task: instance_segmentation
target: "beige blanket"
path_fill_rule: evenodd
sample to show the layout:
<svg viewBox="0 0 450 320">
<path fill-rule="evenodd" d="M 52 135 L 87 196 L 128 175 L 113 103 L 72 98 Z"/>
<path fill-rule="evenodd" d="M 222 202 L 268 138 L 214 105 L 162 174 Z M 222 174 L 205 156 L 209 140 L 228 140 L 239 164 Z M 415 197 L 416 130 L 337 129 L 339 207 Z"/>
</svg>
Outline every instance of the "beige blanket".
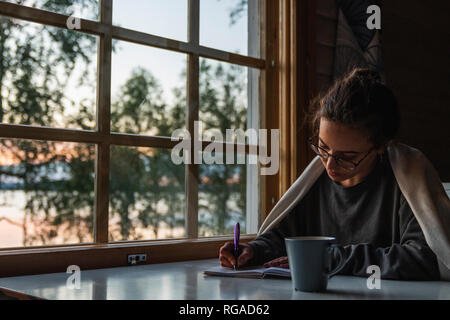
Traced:
<svg viewBox="0 0 450 320">
<path fill-rule="evenodd" d="M 386 150 L 396 179 L 400 189 L 411 208 L 424 234 L 426 241 L 438 258 L 441 279 L 450 281 L 450 201 L 436 171 L 428 159 L 419 150 L 397 142 L 392 142 Z M 311 161 L 311 162 L 301 175 L 286 192 L 273 208 L 259 229 L 258 235 L 268 231 L 279 223 L 297 204 L 307 193 L 314 183 L 322 173 L 324 168 L 318 156 Z"/>
</svg>

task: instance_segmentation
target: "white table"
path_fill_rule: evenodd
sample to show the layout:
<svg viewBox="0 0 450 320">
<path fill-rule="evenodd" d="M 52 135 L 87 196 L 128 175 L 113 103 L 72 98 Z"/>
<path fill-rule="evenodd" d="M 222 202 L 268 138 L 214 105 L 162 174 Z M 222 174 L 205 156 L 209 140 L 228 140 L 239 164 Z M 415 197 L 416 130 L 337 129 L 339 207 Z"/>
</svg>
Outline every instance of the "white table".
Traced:
<svg viewBox="0 0 450 320">
<path fill-rule="evenodd" d="M 381 280 L 381 289 L 367 289 L 367 278 L 344 276 L 335 276 L 328 282 L 328 291 L 321 293 L 308 293 L 293 291 L 291 279 L 277 278 L 253 279 L 205 276 L 203 271 L 220 263 L 216 259 L 181 262 L 90 270 L 81 270 L 81 280 L 79 289 L 70 289 L 66 284 L 71 274 L 59 273 L 12 277 L 0 278 L 0 288 L 4 288 L 24 294 L 51 300 L 70 300 L 74 299 L 93 300 L 101 299 L 124 300 L 156 300 L 160 299 L 169 300 L 218 300 L 222 299 L 233 300 L 281 300 L 297 299 L 303 300 L 318 299 L 441 299 L 450 300 L 450 282 L 439 281 L 431 282 Z"/>
</svg>

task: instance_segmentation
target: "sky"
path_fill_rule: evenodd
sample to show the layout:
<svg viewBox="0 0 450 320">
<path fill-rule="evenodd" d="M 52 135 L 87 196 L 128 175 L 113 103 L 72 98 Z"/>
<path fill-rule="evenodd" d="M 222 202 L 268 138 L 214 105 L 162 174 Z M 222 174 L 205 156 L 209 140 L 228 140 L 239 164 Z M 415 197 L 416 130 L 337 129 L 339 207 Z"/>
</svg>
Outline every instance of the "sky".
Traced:
<svg viewBox="0 0 450 320">
<path fill-rule="evenodd" d="M 127 28 L 177 40 L 187 42 L 187 0 L 114 0 L 113 7 L 113 24 Z M 156 77 L 163 87 L 166 99 L 171 99 L 171 88 L 179 86 L 181 81 L 186 81 L 180 78 L 180 74 L 186 65 L 186 58 L 185 54 L 119 41 L 119 51 L 113 54 L 112 63 L 112 90 L 113 96 L 117 89 L 130 74 L 133 68 L 139 66 L 146 68 Z M 200 0 L 200 44 L 206 46 L 233 52 L 247 53 L 247 18 L 245 14 L 235 25 L 230 26 L 230 11 L 240 0 Z"/>
</svg>

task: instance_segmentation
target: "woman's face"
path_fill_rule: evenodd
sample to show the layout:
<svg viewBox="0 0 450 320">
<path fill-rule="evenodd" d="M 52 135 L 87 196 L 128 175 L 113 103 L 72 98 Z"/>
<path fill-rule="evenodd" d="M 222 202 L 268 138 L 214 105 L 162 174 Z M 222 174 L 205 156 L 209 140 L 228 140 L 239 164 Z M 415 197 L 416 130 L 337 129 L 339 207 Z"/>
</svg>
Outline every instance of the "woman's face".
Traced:
<svg viewBox="0 0 450 320">
<path fill-rule="evenodd" d="M 357 163 L 364 158 L 364 160 L 353 170 L 348 170 L 338 165 L 333 157 L 328 157 L 328 159 L 321 159 L 330 179 L 340 184 L 345 187 L 349 187 L 357 184 L 363 180 L 371 171 L 374 167 L 377 153 L 381 153 L 383 149 L 374 149 L 370 151 L 374 146 L 368 139 L 364 131 L 346 126 L 337 122 L 330 121 L 325 118 L 321 118 L 319 132 L 319 146 L 331 154 L 350 161 Z"/>
</svg>

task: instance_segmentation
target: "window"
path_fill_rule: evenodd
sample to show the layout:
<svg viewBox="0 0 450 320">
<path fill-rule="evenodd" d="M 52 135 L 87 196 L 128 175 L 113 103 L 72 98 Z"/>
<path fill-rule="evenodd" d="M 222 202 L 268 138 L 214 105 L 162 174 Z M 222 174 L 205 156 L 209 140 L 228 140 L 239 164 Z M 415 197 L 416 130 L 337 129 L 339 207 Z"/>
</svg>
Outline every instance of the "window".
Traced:
<svg viewBox="0 0 450 320">
<path fill-rule="evenodd" d="M 88 243 L 93 241 L 94 191 L 94 172 L 95 146 L 91 144 L 15 139 L 0 139 L 1 179 L 1 215 L 0 234 L 2 247 L 70 244 L 77 243 Z"/>
<path fill-rule="evenodd" d="M 259 219 L 260 184 L 258 166 L 249 164 L 173 164 L 169 154 L 178 142 L 170 138 L 175 129 L 184 129 L 193 137 L 197 121 L 207 129 L 217 129 L 225 134 L 225 129 L 259 129 L 262 91 L 261 73 L 266 67 L 266 61 L 260 58 L 263 0 L 234 1 L 202 0 L 145 1 L 78 0 L 70 7 L 57 1 L 0 1 L 0 53 L 2 62 L 0 72 L 1 113 L 0 134 L 0 207 L 0 251 L 56 245 L 86 247 L 90 244 L 135 243 L 146 244 L 148 240 L 194 239 L 231 235 L 233 222 L 240 221 L 246 234 L 256 233 Z M 20 236 L 24 229 L 34 231 Z M 220 24 L 213 26 L 216 16 Z M 221 141 L 223 145 L 237 141 Z"/>
<path fill-rule="evenodd" d="M 67 1 L 58 1 L 36 0 L 2 0 L 5 2 L 22 5 L 28 7 L 36 8 L 48 11 L 66 15 L 72 15 L 81 18 L 93 20 L 98 20 L 99 4 L 99 0 L 89 0 Z"/>
<path fill-rule="evenodd" d="M 37 126 L 91 130 L 95 130 L 95 110 L 97 66 L 97 36 L 25 21 L 4 16 L 0 16 L 2 28 L 1 47 L 2 58 L 1 81 L 1 123 Z"/>
</svg>

